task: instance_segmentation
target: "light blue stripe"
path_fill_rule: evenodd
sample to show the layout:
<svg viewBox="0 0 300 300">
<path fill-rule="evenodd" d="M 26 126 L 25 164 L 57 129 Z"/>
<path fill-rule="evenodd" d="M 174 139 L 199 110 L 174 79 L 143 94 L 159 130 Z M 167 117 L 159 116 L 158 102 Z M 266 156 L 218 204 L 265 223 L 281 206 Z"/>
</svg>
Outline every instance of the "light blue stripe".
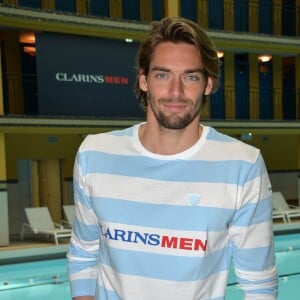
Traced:
<svg viewBox="0 0 300 300">
<path fill-rule="evenodd" d="M 227 135 L 221 133 L 217 131 L 213 128 L 212 127 L 208 127 L 209 130 L 207 136 L 207 140 L 212 140 L 222 142 L 238 142 L 238 140 L 234 139 L 234 138 Z"/>
<path fill-rule="evenodd" d="M 73 256 L 75 256 L 90 259 L 91 261 L 93 260 L 95 261 L 98 255 L 98 251 L 94 252 L 86 251 L 80 248 L 76 247 L 72 244 L 70 244 L 69 251 L 67 252 Z M 82 262 L 77 262 L 80 264 L 82 264 Z M 73 260 L 72 262 L 70 261 L 71 264 L 73 264 Z M 95 262 L 90 263 L 93 265 L 94 263 Z M 76 264 L 75 260 L 74 263 L 75 264 Z"/>
<path fill-rule="evenodd" d="M 87 225 L 83 223 L 82 223 L 76 219 L 73 225 L 74 231 L 75 234 L 76 232 L 76 237 L 82 241 L 91 242 L 95 240 L 99 239 L 99 226 L 97 225 Z"/>
<path fill-rule="evenodd" d="M 204 258 L 200 257 L 187 257 L 166 255 L 123 250 L 111 248 L 110 247 L 108 255 L 104 255 L 100 257 L 100 261 L 116 270 L 117 272 L 125 274 L 165 280 L 184 281 L 195 281 L 204 279 L 209 276 L 228 269 L 230 264 L 230 256 L 226 257 L 224 248 L 217 252 L 205 256 Z"/>
<path fill-rule="evenodd" d="M 143 156 L 117 155 L 94 151 L 86 151 L 79 154 L 80 158 L 83 175 L 94 173 L 100 173 L 124 176 L 128 176 L 153 179 L 163 181 L 190 182 L 204 182 L 223 183 L 243 185 L 244 183 L 260 176 L 262 171 L 260 167 L 252 169 L 253 163 L 240 160 L 212 161 L 192 160 L 170 160 L 154 159 Z M 251 174 L 249 173 L 251 169 Z"/>
<path fill-rule="evenodd" d="M 230 223 L 233 214 L 233 210 L 226 209 L 222 208 L 194 206 L 182 206 L 142 203 L 130 201 L 104 198 L 94 198 L 93 203 L 94 209 L 96 213 L 102 221 L 150 227 L 178 230 L 207 231 L 218 231 L 227 230 L 227 224 Z"/>
<path fill-rule="evenodd" d="M 261 247 L 257 248 L 239 249 L 234 251 L 235 254 L 236 252 L 235 259 L 235 263 L 237 268 L 241 270 L 250 271 L 255 271 L 259 272 L 259 271 L 268 269 L 274 266 L 275 255 L 272 255 L 273 251 L 273 248 L 270 244 L 270 247 Z"/>
<path fill-rule="evenodd" d="M 251 294 L 252 294 L 269 295 L 267 296 L 272 295 L 276 296 L 277 294 L 277 289 L 273 287 L 273 288 L 258 289 L 252 290 L 254 289 L 249 290 L 248 291 L 246 287 L 245 290 L 245 292 L 250 295 Z"/>
<path fill-rule="evenodd" d="M 267 222 L 271 220 L 272 212 L 272 202 L 271 197 L 259 201 L 256 203 L 252 203 L 244 205 L 243 207 L 238 210 L 234 217 L 234 218 L 233 222 L 235 226 L 239 226 L 246 227 L 255 224 Z"/>
<path fill-rule="evenodd" d="M 259 279 L 255 281 L 255 284 L 260 284 L 260 285 L 264 283 L 269 283 L 271 281 L 276 280 L 277 276 L 273 277 L 265 278 L 263 280 L 259 280 Z M 237 276 L 238 280 L 238 282 L 244 284 L 248 284 L 253 285 L 253 280 L 249 280 L 241 278 Z"/>
</svg>

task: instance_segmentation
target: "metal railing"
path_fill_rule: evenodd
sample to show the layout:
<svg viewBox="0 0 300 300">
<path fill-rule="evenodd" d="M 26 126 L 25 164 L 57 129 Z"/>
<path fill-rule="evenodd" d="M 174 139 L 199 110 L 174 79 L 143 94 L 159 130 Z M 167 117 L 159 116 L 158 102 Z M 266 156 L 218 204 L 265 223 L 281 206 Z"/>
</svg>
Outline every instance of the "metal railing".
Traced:
<svg viewBox="0 0 300 300">
<path fill-rule="evenodd" d="M 208 18 L 210 21 L 208 25 L 208 29 L 217 30 L 224 30 L 224 24 L 220 24 L 220 20 L 224 20 L 224 15 L 235 22 L 235 30 L 242 32 L 251 32 L 252 28 L 248 28 L 248 18 L 254 17 L 258 16 L 258 32 L 268 34 L 278 34 L 279 30 L 282 35 L 293 36 L 300 36 L 300 7 L 291 5 L 284 4 L 280 5 L 265 1 L 260 1 L 255 5 L 247 2 L 233 1 L 217 1 L 224 4 L 222 5 L 214 5 L 210 3 L 217 3 L 206 0 L 201 0 L 199 5 L 203 6 L 212 7 L 208 14 Z M 102 9 L 102 11 L 96 6 L 92 0 L 83 0 L 80 5 L 80 7 L 76 7 L 77 1 L 62 2 L 62 5 L 52 9 L 54 13 L 78 16 L 83 15 L 95 18 L 96 17 L 109 18 L 109 3 L 107 0 L 107 9 Z M 41 1 L 23 0 L 17 1 L 0 1 L 0 5 L 9 7 L 12 6 L 23 9 L 27 9 L 45 11 L 49 12 L 49 8 L 43 8 Z M 132 21 L 141 21 L 140 15 L 136 15 Z M 197 11 L 198 15 L 204 12 Z M 207 16 L 198 16 L 201 17 L 207 17 Z"/>
</svg>

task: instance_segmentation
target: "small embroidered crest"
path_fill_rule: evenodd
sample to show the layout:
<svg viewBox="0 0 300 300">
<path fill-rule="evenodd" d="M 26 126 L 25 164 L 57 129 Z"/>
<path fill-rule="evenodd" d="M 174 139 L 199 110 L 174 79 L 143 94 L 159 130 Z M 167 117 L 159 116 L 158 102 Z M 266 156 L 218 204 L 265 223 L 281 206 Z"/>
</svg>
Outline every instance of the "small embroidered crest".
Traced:
<svg viewBox="0 0 300 300">
<path fill-rule="evenodd" d="M 188 194 L 187 201 L 190 207 L 191 206 L 197 206 L 199 203 L 201 199 L 201 195 L 196 193 L 190 193 L 192 194 Z"/>
</svg>

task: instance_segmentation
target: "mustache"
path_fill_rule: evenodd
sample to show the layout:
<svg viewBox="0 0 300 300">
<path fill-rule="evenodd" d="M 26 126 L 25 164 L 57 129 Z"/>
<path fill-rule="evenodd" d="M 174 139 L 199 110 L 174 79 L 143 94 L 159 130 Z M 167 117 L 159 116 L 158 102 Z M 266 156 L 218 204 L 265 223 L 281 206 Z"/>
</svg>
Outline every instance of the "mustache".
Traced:
<svg viewBox="0 0 300 300">
<path fill-rule="evenodd" d="M 159 97 L 158 102 L 165 103 L 177 103 L 181 104 L 180 103 L 184 104 L 192 102 L 191 101 L 191 100 L 187 98 L 160 98 Z"/>
</svg>

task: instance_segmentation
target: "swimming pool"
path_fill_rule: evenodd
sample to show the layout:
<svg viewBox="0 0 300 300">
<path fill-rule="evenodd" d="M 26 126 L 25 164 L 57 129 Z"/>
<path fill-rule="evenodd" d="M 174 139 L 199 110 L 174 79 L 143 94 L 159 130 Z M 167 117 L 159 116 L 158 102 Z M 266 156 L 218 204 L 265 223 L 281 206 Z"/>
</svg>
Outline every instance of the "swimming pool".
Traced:
<svg viewBox="0 0 300 300">
<path fill-rule="evenodd" d="M 14 300 L 18 299 L 27 300 L 37 299 L 50 300 L 71 300 L 70 290 L 67 273 L 67 261 L 64 257 L 56 259 L 9 264 L 0 266 L 0 300 Z M 275 245 L 276 257 L 279 273 L 279 295 L 278 300 L 299 300 L 300 278 L 300 233 L 291 233 L 287 234 L 275 235 Z M 228 292 L 225 300 L 237 300 L 242 299 L 242 294 L 236 285 L 235 277 L 232 271 L 229 278 Z"/>
<path fill-rule="evenodd" d="M 55 259 L 40 261 L 27 262 L 0 266 L 0 300 L 14 300 L 18 299 L 27 300 L 39 299 L 50 300 L 64 300 L 71 299 L 69 284 L 67 273 L 67 262 L 65 258 Z"/>
</svg>

